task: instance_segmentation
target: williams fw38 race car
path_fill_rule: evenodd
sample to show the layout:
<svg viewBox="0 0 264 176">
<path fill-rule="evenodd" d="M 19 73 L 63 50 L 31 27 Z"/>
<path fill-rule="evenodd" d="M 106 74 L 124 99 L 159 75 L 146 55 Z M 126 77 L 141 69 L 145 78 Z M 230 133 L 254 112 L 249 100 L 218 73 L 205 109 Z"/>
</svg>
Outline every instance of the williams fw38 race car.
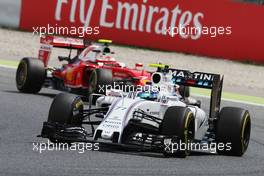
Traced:
<svg viewBox="0 0 264 176">
<path fill-rule="evenodd" d="M 135 68 L 127 68 L 124 63 L 117 62 L 113 56 L 114 52 L 111 51 L 108 45 L 112 42 L 108 40 L 101 40 L 96 44 L 80 39 L 74 38 L 68 38 L 53 36 L 44 36 L 39 39 L 41 44 L 38 58 L 24 58 L 21 60 L 17 69 L 16 80 L 17 89 L 22 92 L 27 93 L 36 93 L 40 91 L 42 87 L 50 87 L 57 90 L 68 91 L 75 94 L 86 95 L 93 93 L 99 93 L 103 94 L 105 92 L 99 92 L 100 86 L 111 85 L 115 82 L 126 84 L 137 85 L 143 86 L 146 81 L 150 80 L 151 74 L 143 69 L 143 65 L 139 63 L 135 64 Z M 58 56 L 59 61 L 66 61 L 68 64 L 63 64 L 61 68 L 57 68 L 49 67 L 48 64 L 53 47 L 65 48 L 70 50 L 69 56 Z M 71 57 L 71 50 L 77 50 L 77 54 L 73 57 Z M 102 88 L 101 91 L 105 91 Z"/>
<path fill-rule="evenodd" d="M 145 89 L 141 91 L 125 93 L 121 91 L 111 90 L 97 99 L 95 108 L 90 103 L 88 108 L 83 102 L 80 96 L 66 93 L 63 93 L 56 96 L 50 108 L 48 119 L 43 125 L 40 137 L 47 138 L 53 142 L 71 143 L 76 142 L 85 142 L 98 143 L 101 145 L 111 145 L 142 151 L 160 152 L 167 156 L 185 157 L 193 151 L 193 147 L 186 147 L 194 144 L 196 146 L 203 146 L 213 144 L 217 144 L 216 153 L 224 155 L 242 156 L 246 151 L 249 145 L 251 126 L 250 114 L 247 110 L 235 107 L 224 107 L 220 110 L 221 97 L 223 81 L 223 76 L 216 74 L 197 72 L 192 73 L 185 70 L 179 70 L 166 68 L 159 72 L 153 73 L 151 78 L 152 84 Z M 177 88 L 180 85 L 211 89 L 210 111 L 209 114 L 197 106 L 186 104 L 178 93 Z M 174 150 L 176 145 L 184 145 L 185 147 L 181 148 Z"/>
</svg>

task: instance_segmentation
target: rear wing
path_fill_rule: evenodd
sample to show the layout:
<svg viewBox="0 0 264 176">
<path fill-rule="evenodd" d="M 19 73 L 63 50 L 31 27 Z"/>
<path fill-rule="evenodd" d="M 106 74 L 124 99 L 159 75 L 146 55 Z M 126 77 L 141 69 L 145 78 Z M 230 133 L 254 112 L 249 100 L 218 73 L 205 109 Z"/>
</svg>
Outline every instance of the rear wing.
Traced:
<svg viewBox="0 0 264 176">
<path fill-rule="evenodd" d="M 53 47 L 71 49 L 75 49 L 82 50 L 86 48 L 87 46 L 91 45 L 91 42 L 83 39 L 75 38 L 64 37 L 54 36 L 46 36 L 44 35 L 40 37 L 40 47 L 39 51 L 38 58 L 43 61 L 45 67 L 49 66 L 48 65 L 48 63 L 52 50 Z"/>
<path fill-rule="evenodd" d="M 74 38 L 66 37 L 52 36 L 46 35 L 47 36 L 44 35 L 40 37 L 40 46 L 38 58 L 43 61 L 43 62 L 46 68 L 48 64 L 48 63 L 51 53 L 53 47 L 71 49 L 77 49 L 79 53 L 87 47 L 93 44 L 92 43 L 92 42 L 86 39 Z M 98 41 L 98 43 L 102 43 L 104 46 L 104 52 L 110 52 L 110 50 L 107 45 L 113 41 L 109 40 L 102 39 Z"/>
<path fill-rule="evenodd" d="M 210 112 L 209 117 L 212 119 L 216 119 L 218 116 L 220 111 L 221 99 L 222 92 L 223 82 L 224 77 L 218 74 L 207 73 L 201 72 L 193 72 L 193 73 L 187 70 L 183 70 L 173 69 L 168 68 L 168 71 L 171 72 L 172 77 L 172 81 L 174 84 L 186 86 L 202 88 L 211 90 L 210 105 Z"/>
<path fill-rule="evenodd" d="M 52 45 L 54 47 L 64 48 L 73 49 L 83 49 L 91 43 L 83 39 L 75 38 L 64 37 L 54 36 L 42 36 L 40 39 L 40 43 L 43 44 Z"/>
</svg>

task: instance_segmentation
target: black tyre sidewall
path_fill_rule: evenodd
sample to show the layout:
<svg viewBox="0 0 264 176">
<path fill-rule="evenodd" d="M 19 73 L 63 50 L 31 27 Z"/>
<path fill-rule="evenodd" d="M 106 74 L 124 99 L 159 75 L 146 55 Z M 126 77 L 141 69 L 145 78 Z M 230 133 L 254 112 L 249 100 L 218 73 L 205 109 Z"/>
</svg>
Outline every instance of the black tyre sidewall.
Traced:
<svg viewBox="0 0 264 176">
<path fill-rule="evenodd" d="M 193 122 L 194 124 L 194 118 L 192 113 L 190 109 L 185 107 L 169 107 L 166 112 L 164 116 L 163 122 L 162 122 L 160 130 L 162 135 L 174 136 L 178 136 L 181 142 L 186 144 L 186 145 L 190 142 L 185 133 L 186 133 L 186 130 L 188 130 L 190 123 Z M 182 157 L 187 157 L 185 156 L 189 155 L 190 151 L 186 150 L 182 151 L 180 151 L 175 154 L 175 156 Z M 194 133 L 194 128 L 193 131 Z"/>
<path fill-rule="evenodd" d="M 180 86 L 179 91 L 180 95 L 183 97 L 190 97 L 190 87 L 186 86 Z"/>
<path fill-rule="evenodd" d="M 39 92 L 43 85 L 45 80 L 46 74 L 45 68 L 43 62 L 36 58 L 23 58 L 20 62 L 18 68 L 19 68 L 23 63 L 26 68 L 26 77 L 24 83 L 21 85 L 18 84 L 19 74 L 19 69 L 17 69 L 16 76 L 16 81 L 17 89 L 22 92 L 29 93 L 35 93 Z"/>
<path fill-rule="evenodd" d="M 218 150 L 218 153 L 221 154 L 226 155 L 241 156 L 244 154 L 247 149 L 248 145 L 246 147 L 242 142 L 243 140 L 242 137 L 243 130 L 245 133 L 245 129 L 248 125 L 252 125 L 251 124 L 250 116 L 248 111 L 240 108 L 232 107 L 226 107 L 221 110 L 219 119 L 217 123 L 216 135 L 216 139 L 217 143 L 222 143 L 226 145 L 227 143 L 231 143 L 231 150 Z M 249 139 L 250 137 L 250 129 L 251 127 L 249 126 Z"/>
<path fill-rule="evenodd" d="M 89 88 L 89 92 L 90 94 L 92 93 L 105 94 L 106 86 L 112 86 L 113 83 L 113 79 L 112 70 L 108 69 L 102 69 L 98 68 L 100 69 L 95 69 L 91 74 L 91 78 L 93 74 L 94 75 L 96 80 L 96 87 L 93 91 L 93 93 Z M 94 81 L 90 79 L 89 82 L 90 83 L 92 82 L 90 81 Z"/>
<path fill-rule="evenodd" d="M 61 93 L 56 96 L 51 105 L 49 112 L 48 122 L 55 122 L 60 124 L 64 124 L 81 126 L 82 118 L 83 107 L 83 103 L 80 97 L 79 96 L 67 93 Z"/>
</svg>

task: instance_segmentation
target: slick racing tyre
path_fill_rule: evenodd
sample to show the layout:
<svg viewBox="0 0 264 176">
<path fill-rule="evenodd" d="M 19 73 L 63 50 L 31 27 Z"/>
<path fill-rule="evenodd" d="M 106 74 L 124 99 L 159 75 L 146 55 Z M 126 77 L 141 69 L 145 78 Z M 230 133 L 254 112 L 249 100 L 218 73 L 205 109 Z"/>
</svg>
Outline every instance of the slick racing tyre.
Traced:
<svg viewBox="0 0 264 176">
<path fill-rule="evenodd" d="M 189 143 L 194 139 L 195 125 L 194 117 L 193 114 L 189 108 L 183 107 L 179 107 L 173 106 L 175 107 L 169 107 L 165 113 L 164 118 L 160 127 L 161 134 L 170 137 L 177 137 L 176 141 L 170 141 L 173 142 L 177 142 L 178 146 L 178 150 L 173 152 L 171 150 L 167 151 L 164 151 L 164 155 L 167 156 L 174 156 L 184 158 L 190 154 L 190 152 L 188 148 Z M 181 144 L 186 147 L 181 148 L 179 151 L 180 147 L 180 143 Z"/>
<path fill-rule="evenodd" d="M 42 61 L 36 58 L 23 58 L 20 62 L 17 69 L 16 74 L 16 84 L 17 88 L 20 92 L 29 93 L 38 93 L 41 89 L 46 77 L 45 69 L 44 65 Z"/>
<path fill-rule="evenodd" d="M 129 141 L 133 141 L 131 139 L 137 131 L 138 133 L 139 131 L 135 126 L 131 125 L 128 124 L 124 129 L 121 137 L 121 143 L 124 144 L 128 144 L 131 142 Z"/>
<path fill-rule="evenodd" d="M 105 89 L 106 91 L 107 86 L 112 86 L 113 80 L 112 70 L 108 69 L 99 69 L 101 68 L 93 70 L 90 76 L 89 83 L 89 89 L 88 87 L 89 94 L 96 93 L 101 94 L 105 94 Z"/>
<path fill-rule="evenodd" d="M 180 94 L 183 98 L 188 97 L 190 97 L 190 87 L 186 86 L 180 86 L 179 88 L 179 92 Z"/>
<path fill-rule="evenodd" d="M 71 125 L 76 126 L 81 126 L 82 121 L 83 103 L 80 97 L 79 96 L 67 93 L 61 93 L 56 96 L 52 103 L 49 111 L 48 122 L 55 122 L 61 124 Z"/>
<path fill-rule="evenodd" d="M 227 155 L 238 156 L 242 156 L 246 151 L 248 147 L 250 138 L 251 128 L 251 122 L 250 115 L 248 111 L 240 108 L 232 107 L 225 107 L 221 110 L 219 119 L 217 123 L 216 130 L 216 139 L 217 143 L 222 145 L 223 144 L 225 145 L 224 149 L 219 150 L 221 149 L 218 148 L 218 154 Z"/>
</svg>

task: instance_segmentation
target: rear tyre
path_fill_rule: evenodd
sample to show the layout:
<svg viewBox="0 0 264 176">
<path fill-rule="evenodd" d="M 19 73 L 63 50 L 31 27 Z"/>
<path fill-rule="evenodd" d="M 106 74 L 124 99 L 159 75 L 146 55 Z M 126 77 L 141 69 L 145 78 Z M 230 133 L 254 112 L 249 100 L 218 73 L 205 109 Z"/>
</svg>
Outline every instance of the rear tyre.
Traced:
<svg viewBox="0 0 264 176">
<path fill-rule="evenodd" d="M 164 116 L 164 118 L 160 127 L 161 134 L 167 136 L 174 136 L 178 137 L 177 144 L 178 142 L 178 148 L 180 147 L 180 143 L 184 146 L 185 146 L 182 150 L 178 150 L 175 152 L 168 151 L 164 151 L 164 155 L 167 156 L 173 156 L 180 157 L 184 158 L 190 154 L 190 152 L 187 147 L 192 140 L 194 139 L 195 125 L 194 118 L 193 114 L 189 108 L 183 107 L 169 107 L 166 112 Z"/>
<path fill-rule="evenodd" d="M 225 107 L 221 110 L 219 119 L 217 123 L 216 132 L 216 140 L 218 144 L 224 144 L 225 148 L 220 150 L 219 148 L 218 150 L 218 154 L 227 155 L 238 156 L 242 156 L 246 151 L 248 147 L 250 138 L 251 128 L 251 122 L 250 115 L 248 111 L 244 109 L 233 107 Z"/>
<path fill-rule="evenodd" d="M 81 126 L 82 122 L 83 103 L 80 97 L 76 95 L 65 93 L 61 93 L 56 96 L 52 103 L 49 111 L 48 122 L 55 122 L 61 124 L 66 124 L 76 126 Z"/>
<path fill-rule="evenodd" d="M 190 87 L 186 86 L 180 86 L 179 88 L 179 92 L 181 96 L 185 98 L 186 97 L 190 97 Z"/>
<path fill-rule="evenodd" d="M 42 61 L 36 58 L 23 58 L 20 62 L 17 69 L 16 76 L 16 84 L 17 88 L 20 92 L 29 93 L 38 93 L 41 89 L 44 83 L 46 75 L 44 65 Z"/>
</svg>

